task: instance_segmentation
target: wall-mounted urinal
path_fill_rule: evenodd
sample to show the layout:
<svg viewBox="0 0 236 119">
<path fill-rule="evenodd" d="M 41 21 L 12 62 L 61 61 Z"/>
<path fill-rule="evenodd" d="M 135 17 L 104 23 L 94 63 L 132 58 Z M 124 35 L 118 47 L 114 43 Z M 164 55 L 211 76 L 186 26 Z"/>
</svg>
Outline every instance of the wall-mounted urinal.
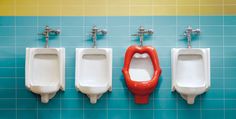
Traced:
<svg viewBox="0 0 236 119">
<path fill-rule="evenodd" d="M 188 42 L 188 48 L 173 48 L 171 51 L 172 72 L 172 91 L 176 91 L 180 94 L 182 98 L 186 100 L 188 104 L 193 104 L 196 96 L 197 96 L 207 91 L 210 86 L 210 49 L 208 48 L 191 48 L 191 39 L 192 33 L 198 34 L 200 31 L 199 29 L 193 30 L 190 26 L 186 29 L 185 34 L 186 38 L 187 36 Z"/>
<path fill-rule="evenodd" d="M 149 95 L 152 93 L 156 86 L 158 82 L 159 77 L 161 73 L 158 56 L 156 51 L 154 47 L 148 46 L 143 46 L 143 40 L 144 34 L 149 33 L 147 34 L 151 34 L 154 32 L 151 30 L 146 30 L 142 27 L 140 27 L 139 30 L 138 34 L 135 34 L 135 36 L 139 36 L 140 38 L 141 45 L 140 46 L 136 45 L 133 45 L 129 47 L 126 51 L 124 63 L 124 66 L 122 70 L 128 89 L 134 94 L 135 102 L 139 104 L 144 104 L 148 103 L 149 99 Z"/>
<path fill-rule="evenodd" d="M 96 37 L 97 33 L 106 34 L 106 30 L 100 30 L 98 29 L 94 26 L 92 30 L 93 42 L 93 48 L 76 48 L 76 70 L 75 83 L 76 89 L 85 94 L 90 98 L 90 102 L 93 104 L 97 102 L 97 98 L 98 100 L 103 94 L 104 93 L 108 91 L 112 91 L 112 49 L 110 48 L 96 48 Z"/>
<path fill-rule="evenodd" d="M 65 70 L 64 72 L 65 66 L 65 49 L 63 48 L 48 48 L 48 43 L 49 35 L 52 33 L 57 34 L 61 33 L 57 30 L 51 30 L 47 25 L 43 34 L 46 38 L 46 43 L 45 48 L 26 48 L 26 53 L 25 74 L 25 84 L 28 89 L 33 92 L 37 94 L 41 95 L 41 102 L 46 103 L 52 98 L 54 97 L 57 91 L 66 89 L 65 88 Z"/>
</svg>

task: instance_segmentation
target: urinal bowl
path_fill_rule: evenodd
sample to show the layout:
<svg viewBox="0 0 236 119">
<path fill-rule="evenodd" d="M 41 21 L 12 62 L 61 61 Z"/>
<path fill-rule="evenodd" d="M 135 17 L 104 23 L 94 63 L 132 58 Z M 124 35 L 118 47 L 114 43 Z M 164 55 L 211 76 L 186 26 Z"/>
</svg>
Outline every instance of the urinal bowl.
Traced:
<svg viewBox="0 0 236 119">
<path fill-rule="evenodd" d="M 65 88 L 65 81 L 64 70 L 65 64 L 64 66 L 65 59 L 64 52 L 64 48 L 26 48 L 26 53 L 25 74 L 26 78 L 25 80 L 25 84 L 28 89 L 33 92 L 37 94 L 41 95 L 41 100 L 43 103 L 47 103 L 50 99 L 54 97 L 57 91 L 66 89 Z"/>
<path fill-rule="evenodd" d="M 103 94 L 104 93 L 108 91 L 112 91 L 112 49 L 108 48 L 76 48 L 76 75 L 75 80 L 76 78 L 75 85 L 77 90 L 85 94 L 90 98 L 90 102 L 93 104 L 97 102 L 97 98 L 98 100 Z"/>
<path fill-rule="evenodd" d="M 149 46 L 140 46 L 134 45 L 129 47 L 126 51 L 124 63 L 124 66 L 122 70 L 128 89 L 133 93 L 134 97 L 136 103 L 140 104 L 144 104 L 148 103 L 149 99 L 149 95 L 152 93 L 156 86 L 158 82 L 158 79 L 161 73 L 161 68 L 160 70 L 159 62 L 156 50 L 153 47 Z"/>
<path fill-rule="evenodd" d="M 207 91 L 210 86 L 210 49 L 208 48 L 173 48 L 171 52 L 172 56 L 172 91 L 176 91 L 180 94 L 182 98 L 186 100 L 188 104 L 193 104 L 196 96 L 197 96 Z"/>
</svg>

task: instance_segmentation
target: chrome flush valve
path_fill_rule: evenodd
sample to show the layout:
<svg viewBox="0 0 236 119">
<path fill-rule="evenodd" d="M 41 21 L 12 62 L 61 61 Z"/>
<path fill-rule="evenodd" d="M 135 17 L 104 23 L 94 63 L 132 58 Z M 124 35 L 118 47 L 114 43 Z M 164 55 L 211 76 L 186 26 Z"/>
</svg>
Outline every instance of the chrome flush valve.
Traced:
<svg viewBox="0 0 236 119">
<path fill-rule="evenodd" d="M 94 25 L 91 32 L 93 43 L 93 48 L 96 48 L 96 45 L 97 35 L 106 35 L 107 34 L 107 30 L 105 29 L 99 29 L 95 26 Z"/>
<path fill-rule="evenodd" d="M 45 48 L 48 48 L 48 44 L 49 36 L 52 35 L 59 35 L 61 31 L 59 29 L 55 29 L 55 30 L 48 27 L 50 26 L 45 26 L 44 32 L 39 34 L 39 35 L 43 35 L 46 39 Z"/>
<path fill-rule="evenodd" d="M 191 26 L 188 26 L 185 31 L 184 34 L 185 37 L 187 37 L 188 43 L 188 48 L 191 48 L 192 35 L 199 35 L 200 33 L 200 29 L 195 29 L 193 30 Z"/>
<path fill-rule="evenodd" d="M 151 35 L 155 32 L 151 29 L 146 29 L 142 26 L 140 26 L 138 30 L 138 33 L 136 34 L 132 34 L 132 36 L 138 36 L 140 41 L 140 46 L 143 46 L 143 39 L 145 34 Z"/>
</svg>

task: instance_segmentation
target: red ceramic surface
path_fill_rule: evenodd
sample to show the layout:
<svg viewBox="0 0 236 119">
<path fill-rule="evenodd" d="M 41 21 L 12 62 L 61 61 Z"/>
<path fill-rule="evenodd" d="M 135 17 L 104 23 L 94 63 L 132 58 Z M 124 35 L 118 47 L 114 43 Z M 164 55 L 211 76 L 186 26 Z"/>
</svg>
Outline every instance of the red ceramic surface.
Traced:
<svg viewBox="0 0 236 119">
<path fill-rule="evenodd" d="M 144 104 L 148 103 L 149 100 L 149 96 L 153 91 L 157 85 L 159 76 L 160 76 L 161 72 L 159 61 L 156 50 L 153 47 L 149 46 L 141 46 L 133 45 L 127 48 L 124 61 L 124 66 L 122 70 L 127 86 L 129 90 L 133 93 L 135 98 L 135 102 L 139 104 Z M 139 82 L 131 80 L 129 72 L 129 68 L 131 61 L 132 58 L 135 53 L 141 53 L 139 54 L 147 53 L 150 57 L 153 65 L 154 73 L 152 79 L 148 81 L 145 81 Z"/>
</svg>

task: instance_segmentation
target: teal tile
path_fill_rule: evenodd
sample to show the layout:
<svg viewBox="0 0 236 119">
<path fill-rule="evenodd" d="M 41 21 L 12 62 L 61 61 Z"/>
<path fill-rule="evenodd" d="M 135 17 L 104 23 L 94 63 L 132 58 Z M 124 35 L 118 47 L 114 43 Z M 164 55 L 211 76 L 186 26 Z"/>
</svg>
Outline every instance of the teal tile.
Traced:
<svg viewBox="0 0 236 119">
<path fill-rule="evenodd" d="M 62 99 L 61 102 L 61 108 L 66 109 L 82 109 L 83 107 L 83 99 Z"/>
<path fill-rule="evenodd" d="M 157 88 L 159 89 L 168 88 L 170 89 L 171 87 L 171 78 L 169 77 L 164 78 L 166 77 L 161 75 L 158 80 Z"/>
<path fill-rule="evenodd" d="M 153 37 L 152 44 L 153 46 L 157 47 L 161 47 L 165 46 L 166 47 L 171 47 L 169 46 L 175 47 L 176 45 L 176 43 L 177 41 L 175 36 L 159 36 L 157 32 L 156 37 Z"/>
<path fill-rule="evenodd" d="M 17 102 L 17 108 L 28 109 L 36 109 L 37 107 L 37 99 L 18 99 Z"/>
<path fill-rule="evenodd" d="M 38 110 L 38 118 L 41 119 L 59 119 L 60 117 L 60 113 L 61 115 L 60 110 Z"/>
<path fill-rule="evenodd" d="M 223 17 L 221 16 L 200 16 L 200 21 L 201 25 L 222 25 L 223 23 Z"/>
<path fill-rule="evenodd" d="M 236 89 L 225 89 L 225 99 L 235 99 L 236 97 Z"/>
<path fill-rule="evenodd" d="M 169 109 L 167 110 L 172 109 L 173 109 L 173 110 L 177 108 L 177 104 L 176 99 L 158 99 L 154 100 L 154 108 L 157 109 Z"/>
<path fill-rule="evenodd" d="M 230 57 L 228 58 L 235 57 L 235 55 L 236 49 L 233 47 L 225 47 L 224 50 L 224 54 L 225 58 L 227 58 Z"/>
<path fill-rule="evenodd" d="M 125 80 L 123 76 L 121 77 L 115 78 L 117 77 L 112 78 L 112 87 L 115 88 L 123 88 L 123 89 L 127 88 Z"/>
<path fill-rule="evenodd" d="M 225 78 L 236 78 L 236 73 L 235 75 L 236 67 L 232 68 L 224 68 Z"/>
<path fill-rule="evenodd" d="M 15 26 L 15 18 L 17 17 L 11 16 L 0 16 L 0 26 Z"/>
<path fill-rule="evenodd" d="M 236 117 L 236 112 L 235 114 L 236 110 L 225 110 L 225 119 L 235 119 Z"/>
<path fill-rule="evenodd" d="M 16 119 L 16 111 L 14 110 L 0 110 L 1 119 Z"/>
<path fill-rule="evenodd" d="M 16 99 L 0 99 L 0 109 L 15 109 L 16 107 L 16 102 L 15 104 Z"/>
<path fill-rule="evenodd" d="M 152 119 L 153 117 L 153 112 L 154 114 L 153 110 L 131 110 L 131 119 L 145 119 L 143 118 L 148 119 Z"/>
<path fill-rule="evenodd" d="M 76 27 L 78 26 L 75 27 L 75 26 L 68 27 L 70 26 L 66 27 L 61 27 L 61 31 L 62 31 L 60 35 L 61 36 L 83 36 L 83 27 L 81 26 Z"/>
<path fill-rule="evenodd" d="M 108 110 L 108 119 L 128 119 L 130 114 L 129 115 L 129 110 Z"/>
<path fill-rule="evenodd" d="M 224 100 L 201 100 L 201 106 L 202 104 L 201 108 L 204 109 L 224 109 Z"/>
<path fill-rule="evenodd" d="M 231 46 L 232 47 L 236 46 L 236 41 L 233 39 L 236 39 L 236 36 L 224 36 L 224 46 Z"/>
<path fill-rule="evenodd" d="M 224 117 L 224 111 L 218 110 L 203 110 L 202 113 L 202 119 L 223 119 Z"/>
<path fill-rule="evenodd" d="M 15 54 L 17 58 L 25 58 L 26 54 L 25 56 L 26 50 L 26 48 L 24 47 L 16 47 L 16 54 Z"/>
<path fill-rule="evenodd" d="M 201 95 L 202 98 L 207 99 L 223 99 L 224 97 L 224 90 L 222 89 L 211 89 L 211 87 L 208 91 Z"/>
<path fill-rule="evenodd" d="M 201 26 L 201 36 L 222 36 L 223 34 L 223 27 L 221 26 Z"/>
<path fill-rule="evenodd" d="M 129 108 L 129 100 L 127 99 L 108 99 L 108 108 L 111 109 L 125 109 Z"/>
<path fill-rule="evenodd" d="M 84 110 L 84 119 L 105 119 L 107 116 L 107 110 Z"/>
<path fill-rule="evenodd" d="M 101 99 L 101 98 L 97 100 L 97 103 L 96 104 L 92 104 L 91 105 L 90 100 L 86 95 L 86 98 L 84 100 L 84 108 L 89 109 L 103 109 L 107 108 L 107 100 L 105 99 Z M 104 94 L 103 96 L 105 96 Z"/>
<path fill-rule="evenodd" d="M 223 45 L 223 37 L 221 36 L 199 36 L 200 41 L 199 39 L 199 45 L 204 47 L 213 46 L 217 46 L 222 47 Z"/>
<path fill-rule="evenodd" d="M 201 114 L 200 110 L 179 110 L 178 113 L 178 119 L 190 119 L 188 118 L 195 119 L 200 119 L 201 117 L 200 116 L 200 112 Z"/>
<path fill-rule="evenodd" d="M 26 88 L 25 85 L 25 78 L 16 78 L 17 82 L 17 89 L 25 89 Z M 15 85 L 15 84 L 14 83 L 14 85 Z"/>
<path fill-rule="evenodd" d="M 65 70 L 65 74 L 67 78 L 74 78 L 75 76 L 75 67 L 69 67 L 71 68 L 66 68 Z"/>
<path fill-rule="evenodd" d="M 0 68 L 0 73 L 1 71 L 0 76 L 1 77 L 15 77 L 15 68 Z"/>
<path fill-rule="evenodd" d="M 235 88 L 236 80 L 235 78 L 230 79 L 232 78 L 228 79 L 225 79 L 225 87 L 230 88 Z"/>
<path fill-rule="evenodd" d="M 27 89 L 26 88 L 24 89 L 18 89 L 17 92 L 17 98 L 36 98 L 34 99 L 40 98 L 39 95 L 33 93 Z"/>
<path fill-rule="evenodd" d="M 126 89 L 113 89 L 111 93 L 108 93 L 108 98 L 110 99 L 112 99 L 115 98 L 113 99 L 118 98 L 127 99 L 129 96 L 129 92 L 128 91 L 130 90 Z"/>
<path fill-rule="evenodd" d="M 0 78 L 0 88 L 2 88 L 5 89 L 3 88 L 8 89 L 14 89 L 15 87 L 15 83 L 16 79 L 12 77 L 8 77 L 4 78 Z"/>
<path fill-rule="evenodd" d="M 83 117 L 83 110 L 62 110 L 61 113 L 61 119 L 82 119 Z"/>
<path fill-rule="evenodd" d="M 65 17 L 61 17 L 61 26 L 83 26 L 84 21 L 83 18 L 84 17 L 72 16 L 69 16 Z"/>
<path fill-rule="evenodd" d="M 235 99 L 230 100 L 229 98 L 229 100 L 225 100 L 225 108 L 228 109 L 235 109 L 236 107 L 236 103 Z"/>
<path fill-rule="evenodd" d="M 160 99 L 167 99 L 165 98 L 175 99 L 176 98 L 176 94 L 178 93 L 174 92 L 171 92 L 171 89 L 157 89 L 156 87 L 154 94 L 155 92 L 154 96 L 155 95 L 154 97 Z"/>
<path fill-rule="evenodd" d="M 149 100 L 147 104 L 139 104 L 135 103 L 134 98 L 134 96 L 130 101 L 130 107 L 131 109 L 135 109 L 136 111 L 136 109 L 141 110 L 148 110 L 149 108 L 149 110 L 154 108 L 153 102 L 153 98 L 152 100 L 150 95 Z"/>
<path fill-rule="evenodd" d="M 83 37 L 81 36 L 74 36 L 70 37 L 62 36 L 61 39 L 61 45 L 64 47 L 72 47 L 73 46 L 77 48 L 78 47 L 83 47 L 84 43 L 83 41 Z M 77 42 L 80 41 L 82 42 Z"/>
<path fill-rule="evenodd" d="M 37 36 L 18 36 L 20 37 L 16 37 L 16 44 L 17 46 L 26 47 L 37 47 L 39 40 L 38 42 Z"/>
<path fill-rule="evenodd" d="M 17 119 L 36 119 L 37 117 L 37 110 L 17 110 Z"/>
<path fill-rule="evenodd" d="M 211 57 L 210 64 L 211 62 L 210 66 L 213 67 L 223 67 L 223 58 L 219 57 L 221 58 L 214 57 L 212 59 Z M 225 59 L 224 58 L 224 60 L 225 60 Z M 225 65 L 225 64 L 224 63 L 224 65 Z"/>
<path fill-rule="evenodd" d="M 25 67 L 25 58 L 16 58 L 16 67 Z"/>
<path fill-rule="evenodd" d="M 236 57 L 234 58 L 225 58 L 224 61 L 224 66 L 227 67 L 236 67 L 236 61 L 235 63 Z M 233 69 L 232 68 L 232 70 L 233 70 Z"/>
<path fill-rule="evenodd" d="M 214 78 L 223 78 L 223 73 L 224 73 L 222 68 L 213 68 L 213 67 L 209 70 L 211 70 L 210 73 L 211 73 L 211 77 Z"/>
<path fill-rule="evenodd" d="M 215 77 L 211 77 L 211 89 L 223 88 L 224 84 L 223 82 L 224 82 L 222 78 L 221 77 L 217 78 Z"/>
<path fill-rule="evenodd" d="M 61 93 L 61 97 L 65 99 L 66 98 L 83 98 L 84 95 L 80 92 L 76 91 L 76 89 L 72 89 L 72 87 L 68 87 L 71 89 L 65 89 L 67 90 Z"/>
<path fill-rule="evenodd" d="M 0 67 L 15 67 L 15 58 L 0 58 Z"/>
<path fill-rule="evenodd" d="M 164 82 L 164 80 L 166 80 L 168 80 L 166 81 L 170 80 L 171 74 L 171 68 L 169 67 L 162 67 L 161 69 L 162 71 L 160 77 L 162 77 Z"/>
<path fill-rule="evenodd" d="M 195 105 L 191 105 L 187 104 L 187 101 L 183 99 L 181 98 L 183 97 L 179 97 L 182 99 L 179 99 L 177 103 L 178 103 L 177 106 L 178 109 L 190 110 L 195 109 L 200 109 L 200 99 L 199 101 L 196 97 L 194 104 Z M 184 113 L 186 113 L 185 111 Z"/>
<path fill-rule="evenodd" d="M 37 24 L 37 17 L 33 16 L 22 16 L 20 17 L 16 17 L 16 26 L 36 26 Z"/>
<path fill-rule="evenodd" d="M 154 114 L 155 119 L 177 119 L 177 110 L 156 110 L 155 109 Z"/>
<path fill-rule="evenodd" d="M 51 99 L 50 98 L 49 103 L 42 103 L 40 102 L 42 101 L 38 102 L 38 108 L 41 109 L 56 109 L 60 108 L 60 99 L 55 99 L 55 97 Z"/>
</svg>

